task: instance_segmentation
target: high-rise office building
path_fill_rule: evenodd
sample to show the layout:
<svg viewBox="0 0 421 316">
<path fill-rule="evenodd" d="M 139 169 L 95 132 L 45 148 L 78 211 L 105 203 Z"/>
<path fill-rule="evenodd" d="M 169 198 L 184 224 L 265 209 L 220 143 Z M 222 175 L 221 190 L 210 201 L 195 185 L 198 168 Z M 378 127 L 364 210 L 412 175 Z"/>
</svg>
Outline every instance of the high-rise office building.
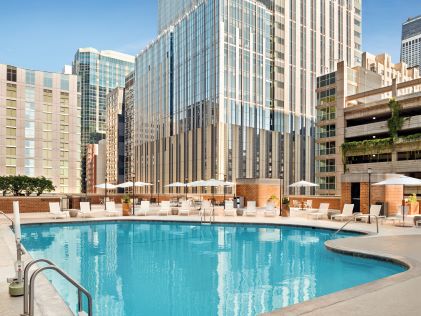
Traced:
<svg viewBox="0 0 421 316">
<path fill-rule="evenodd" d="M 137 55 L 135 88 L 136 106 L 136 137 L 137 176 L 143 181 L 153 182 L 158 190 L 170 182 L 225 177 L 231 182 L 239 178 L 283 178 L 285 187 L 293 181 L 303 179 L 314 180 L 315 76 L 334 68 L 338 60 L 345 60 L 348 65 L 360 64 L 361 26 L 361 1 L 271 0 L 159 0 L 159 37 Z"/>
<path fill-rule="evenodd" d="M 0 64 L 0 175 L 11 175 L 44 176 L 52 181 L 56 188 L 56 192 L 65 193 L 80 193 L 80 156 L 81 128 L 80 123 L 81 111 L 78 102 L 77 77 L 73 75 L 31 70 Z"/>
<path fill-rule="evenodd" d="M 413 18 L 409 18 L 404 24 L 403 22 L 402 29 L 401 54 L 401 61 L 405 62 L 410 67 L 419 67 L 421 70 L 421 15 Z"/>
<path fill-rule="evenodd" d="M 124 86 L 126 75 L 134 70 L 134 56 L 112 51 L 99 51 L 93 48 L 79 48 L 75 55 L 73 63 L 73 73 L 78 75 L 78 85 L 81 96 L 82 122 L 81 120 L 82 132 L 82 136 L 81 140 L 82 146 L 82 190 L 86 191 L 86 145 L 90 143 L 96 143 L 105 137 L 106 125 L 106 95 L 114 88 L 120 86 Z"/>
<path fill-rule="evenodd" d="M 124 108 L 124 96 L 125 90 L 121 87 L 117 87 L 112 90 L 107 95 L 106 105 L 107 109 L 106 140 L 106 170 L 107 182 L 115 184 L 122 183 L 124 182 L 125 152 L 124 125 L 125 127 Z"/>
<path fill-rule="evenodd" d="M 124 177 L 125 181 L 131 181 L 135 175 L 135 121 L 134 117 L 135 113 L 134 108 L 134 88 L 135 76 L 133 70 L 126 78 L 124 98 L 124 109 L 125 129 L 124 133 L 125 155 L 124 153 L 125 158 Z"/>
</svg>

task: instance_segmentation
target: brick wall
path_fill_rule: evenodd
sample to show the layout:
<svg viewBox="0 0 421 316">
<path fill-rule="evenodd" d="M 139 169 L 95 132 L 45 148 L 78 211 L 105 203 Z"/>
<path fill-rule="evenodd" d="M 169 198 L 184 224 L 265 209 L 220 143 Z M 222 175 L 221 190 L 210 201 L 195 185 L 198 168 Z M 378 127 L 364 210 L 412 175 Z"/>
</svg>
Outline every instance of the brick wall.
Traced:
<svg viewBox="0 0 421 316">
<path fill-rule="evenodd" d="M 290 205 L 293 205 L 294 201 L 298 201 L 300 204 L 302 200 L 306 201 L 308 200 L 312 200 L 312 207 L 315 208 L 319 208 L 320 204 L 323 203 L 329 203 L 329 209 L 338 209 L 336 210 L 342 209 L 341 202 L 341 198 L 336 196 L 290 196 Z"/>
<path fill-rule="evenodd" d="M 345 204 L 350 204 L 351 202 L 351 183 L 342 182 L 341 185 L 341 194 L 342 192 L 340 206 L 341 210 L 343 206 Z"/>
<path fill-rule="evenodd" d="M 244 198 L 245 206 L 247 201 L 256 201 L 256 205 L 259 207 L 262 207 L 266 205 L 268 199 L 273 195 L 279 198 L 280 189 L 279 185 L 254 183 L 248 184 L 237 184 L 236 189 L 236 194 L 239 196 L 243 196 Z"/>
<path fill-rule="evenodd" d="M 39 212 L 49 212 L 49 202 L 60 202 L 60 197 L 0 197 L 0 210 L 6 213 L 13 213 L 13 201 L 19 201 L 20 212 L 24 213 Z"/>
</svg>

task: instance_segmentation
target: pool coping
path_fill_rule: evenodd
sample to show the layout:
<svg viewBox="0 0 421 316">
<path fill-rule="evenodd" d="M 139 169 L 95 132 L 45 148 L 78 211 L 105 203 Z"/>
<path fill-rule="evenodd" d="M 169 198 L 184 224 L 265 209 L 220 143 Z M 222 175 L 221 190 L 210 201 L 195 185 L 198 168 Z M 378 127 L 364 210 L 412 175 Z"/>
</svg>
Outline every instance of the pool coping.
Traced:
<svg viewBox="0 0 421 316">
<path fill-rule="evenodd" d="M 365 237 L 359 236 L 340 239 L 325 241 L 326 248 L 331 251 L 347 255 L 374 259 L 393 263 L 408 268 L 405 271 L 373 281 L 329 294 L 313 298 L 313 299 L 261 314 L 263 316 L 271 316 L 286 315 L 290 316 L 301 315 L 335 315 L 324 310 L 359 297 L 385 289 L 405 282 L 421 276 L 421 262 L 417 260 L 405 256 L 376 251 L 369 251 L 358 248 L 352 248 L 340 244 L 344 239 L 358 239 L 361 241 Z M 372 306 L 364 306 L 371 311 L 368 315 L 383 315 L 374 311 L 376 307 L 382 304 L 382 302 L 372 301 Z M 401 315 L 420 315 L 418 314 L 402 313 L 398 310 L 396 311 L 390 311 L 390 315 L 398 315 L 397 312 Z M 380 240 L 387 237 L 380 236 L 375 238 Z M 347 315 L 346 311 L 342 311 Z"/>
<path fill-rule="evenodd" d="M 406 267 L 406 271 L 367 283 L 322 296 L 303 302 L 262 314 L 267 316 L 284 315 L 303 315 L 308 314 L 315 315 L 322 309 L 366 294 L 372 292 L 401 283 L 414 278 L 421 276 L 421 262 L 417 260 L 402 256 L 376 251 L 368 251 L 357 248 L 350 248 L 340 244 L 341 240 L 356 239 L 360 240 L 366 237 L 371 238 L 377 234 L 361 229 L 349 228 L 341 231 L 352 233 L 358 233 L 362 236 L 354 236 L 333 240 L 329 240 L 325 242 L 326 248 L 331 251 L 348 255 L 364 257 L 384 261 L 391 262 Z M 43 225 L 111 222 L 154 222 L 173 223 L 200 224 L 200 220 L 178 220 L 150 218 L 122 217 L 112 218 L 85 218 L 78 220 L 64 220 L 57 222 L 46 220 L 24 223 L 21 225 Z M 319 229 L 330 231 L 337 231 L 337 229 L 320 225 L 301 223 L 297 224 L 293 223 L 276 223 L 227 221 L 215 220 L 214 224 L 251 225 L 255 225 L 279 227 L 280 226 Z M 374 306 L 382 302 L 373 302 Z M 377 236 L 376 239 L 382 239 L 382 236 Z M 322 312 L 320 315 L 329 315 Z"/>
</svg>

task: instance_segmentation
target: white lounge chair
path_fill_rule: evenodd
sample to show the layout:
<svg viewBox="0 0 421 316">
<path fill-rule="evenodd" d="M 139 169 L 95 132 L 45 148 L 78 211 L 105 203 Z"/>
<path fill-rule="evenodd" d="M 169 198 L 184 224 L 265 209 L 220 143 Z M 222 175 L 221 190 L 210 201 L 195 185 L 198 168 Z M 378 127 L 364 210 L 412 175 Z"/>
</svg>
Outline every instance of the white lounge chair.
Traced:
<svg viewBox="0 0 421 316">
<path fill-rule="evenodd" d="M 233 201 L 227 201 L 229 200 L 225 201 L 225 205 L 224 214 L 226 216 L 236 216 L 236 208 L 235 210 Z"/>
<path fill-rule="evenodd" d="M 146 216 L 149 211 L 150 207 L 150 201 L 141 201 L 140 207 L 136 207 L 135 210 L 135 216 L 142 215 Z"/>
<path fill-rule="evenodd" d="M 206 200 L 203 200 L 205 201 L 202 201 L 201 206 L 199 213 L 200 216 L 209 215 L 213 214 L 212 213 L 212 206 L 210 201 Z"/>
<path fill-rule="evenodd" d="M 264 212 L 264 216 L 270 216 L 275 217 L 277 215 L 277 211 L 275 207 L 274 203 L 268 203 L 265 208 Z"/>
<path fill-rule="evenodd" d="M 170 215 L 171 208 L 170 201 L 162 201 L 161 204 L 159 212 L 159 215 Z"/>
<path fill-rule="evenodd" d="M 49 202 L 49 205 L 50 215 L 52 215 L 54 219 L 59 218 L 65 218 L 70 217 L 69 211 L 61 211 L 59 202 Z"/>
<path fill-rule="evenodd" d="M 327 212 L 328 214 L 330 204 L 328 203 L 320 203 L 319 208 L 320 209 L 314 210 L 312 211 L 307 214 L 309 218 L 310 217 L 314 217 L 317 219 L 319 219 L 321 217 L 327 216 Z"/>
<path fill-rule="evenodd" d="M 409 218 L 408 214 L 409 210 L 409 207 L 407 206 L 398 205 L 397 211 L 395 215 L 386 217 L 385 220 L 387 221 L 391 221 L 394 223 L 397 221 L 403 221 L 403 216 L 402 209 L 405 213 L 405 219 L 407 219 Z"/>
<path fill-rule="evenodd" d="M 307 200 L 305 203 L 304 207 L 308 210 L 311 210 L 312 208 L 312 202 L 314 201 L 310 200 Z"/>
<path fill-rule="evenodd" d="M 116 216 L 120 215 L 120 211 L 117 211 L 115 207 L 115 202 L 113 201 L 107 201 L 106 204 L 106 209 L 105 211 L 107 216 Z"/>
<path fill-rule="evenodd" d="M 376 217 L 379 219 L 384 219 L 386 218 L 384 215 L 380 216 L 380 213 L 382 205 L 371 205 L 370 208 L 370 215 L 376 215 L 371 217 L 371 220 L 375 220 L 375 216 Z M 368 221 L 368 214 L 363 214 L 358 217 L 365 221 Z"/>
<path fill-rule="evenodd" d="M 79 214 L 83 217 L 91 217 L 92 215 L 90 204 L 89 202 L 80 202 L 80 209 Z"/>
<path fill-rule="evenodd" d="M 353 212 L 354 204 L 345 204 L 343 208 L 343 210 L 341 214 L 336 214 L 331 216 L 331 220 L 332 220 L 341 219 L 339 220 L 347 219 L 351 219 L 353 216 Z"/>
<path fill-rule="evenodd" d="M 249 201 L 248 200 L 246 209 L 244 211 L 244 215 L 249 216 L 255 216 L 257 215 L 256 208 L 256 201 Z"/>
<path fill-rule="evenodd" d="M 178 213 L 180 215 L 185 215 L 189 216 L 190 214 L 191 206 L 191 202 L 189 200 L 185 201 L 187 200 L 183 201 L 182 200 L 181 206 Z"/>
</svg>

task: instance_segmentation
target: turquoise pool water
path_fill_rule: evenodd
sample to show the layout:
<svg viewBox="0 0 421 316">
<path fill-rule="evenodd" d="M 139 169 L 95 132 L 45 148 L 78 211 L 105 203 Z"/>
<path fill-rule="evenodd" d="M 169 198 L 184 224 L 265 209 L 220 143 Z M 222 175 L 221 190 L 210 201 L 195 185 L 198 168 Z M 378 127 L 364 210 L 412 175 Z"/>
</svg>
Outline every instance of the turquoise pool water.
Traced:
<svg viewBox="0 0 421 316">
<path fill-rule="evenodd" d="M 88 289 L 93 296 L 94 313 L 101 316 L 164 315 L 255 315 L 388 276 L 403 271 L 403 267 L 386 262 L 338 254 L 327 250 L 324 245 L 324 241 L 331 238 L 331 232 L 326 230 L 291 227 L 236 225 L 203 225 L 156 222 L 101 222 L 87 224 L 23 225 L 23 244 L 34 258 L 47 258 L 52 260 Z M 60 278 L 53 274 L 47 274 L 64 299 L 75 310 L 78 294 Z M 342 233 L 339 238 L 351 235 Z"/>
</svg>

